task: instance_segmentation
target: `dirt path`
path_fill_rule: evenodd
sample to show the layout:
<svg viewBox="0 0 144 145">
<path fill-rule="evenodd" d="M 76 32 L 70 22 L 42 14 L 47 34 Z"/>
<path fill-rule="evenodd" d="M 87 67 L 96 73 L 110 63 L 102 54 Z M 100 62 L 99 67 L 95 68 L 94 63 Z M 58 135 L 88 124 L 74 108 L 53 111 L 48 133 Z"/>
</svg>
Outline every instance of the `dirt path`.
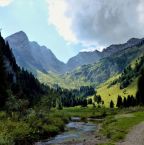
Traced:
<svg viewBox="0 0 144 145">
<path fill-rule="evenodd" d="M 134 127 L 128 134 L 124 140 L 124 141 L 117 143 L 117 145 L 144 145 L 144 122 L 143 122 L 139 124 Z"/>
</svg>

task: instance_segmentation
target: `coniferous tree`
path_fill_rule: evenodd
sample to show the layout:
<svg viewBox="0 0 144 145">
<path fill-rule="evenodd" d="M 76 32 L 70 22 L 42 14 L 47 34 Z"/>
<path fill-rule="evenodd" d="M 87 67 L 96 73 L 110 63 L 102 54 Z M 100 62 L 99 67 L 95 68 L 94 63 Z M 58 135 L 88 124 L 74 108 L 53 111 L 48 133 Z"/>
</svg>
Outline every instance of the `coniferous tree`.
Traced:
<svg viewBox="0 0 144 145">
<path fill-rule="evenodd" d="M 3 107 L 5 104 L 6 100 L 8 96 L 7 92 L 8 86 L 6 73 L 4 65 L 4 58 L 2 50 L 3 48 L 3 41 L 1 37 L 0 42 L 1 40 L 0 45 L 0 107 Z"/>
<path fill-rule="evenodd" d="M 92 98 L 88 99 L 88 104 L 92 104 L 92 99 L 90 99 Z"/>
<path fill-rule="evenodd" d="M 144 70 L 142 70 L 141 75 L 139 78 L 138 83 L 138 90 L 136 95 L 137 103 L 143 105 L 144 105 L 144 86 L 143 88 L 144 84 Z"/>
<path fill-rule="evenodd" d="M 128 107 L 127 102 L 126 96 L 125 98 L 124 96 L 123 105 L 125 108 Z"/>
<path fill-rule="evenodd" d="M 117 100 L 117 105 L 115 105 L 119 108 L 120 108 L 124 105 L 123 104 L 122 98 L 119 94 Z"/>
<path fill-rule="evenodd" d="M 114 103 L 111 99 L 110 104 L 110 108 L 114 108 Z"/>
</svg>

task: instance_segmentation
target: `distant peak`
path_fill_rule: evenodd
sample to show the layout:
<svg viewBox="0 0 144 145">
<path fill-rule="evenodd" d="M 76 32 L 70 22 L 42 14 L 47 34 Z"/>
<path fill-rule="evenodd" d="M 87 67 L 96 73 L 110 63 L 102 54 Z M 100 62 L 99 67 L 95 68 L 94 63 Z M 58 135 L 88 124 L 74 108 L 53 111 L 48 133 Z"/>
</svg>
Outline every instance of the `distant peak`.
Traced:
<svg viewBox="0 0 144 145">
<path fill-rule="evenodd" d="M 26 33 L 24 31 L 20 31 L 15 33 L 11 36 L 17 35 L 18 36 L 26 36 L 27 37 Z"/>
<path fill-rule="evenodd" d="M 132 38 L 128 40 L 127 43 L 134 43 L 140 40 L 141 39 L 136 38 Z"/>
<path fill-rule="evenodd" d="M 25 32 L 24 31 L 21 31 L 17 32 L 7 37 L 6 39 L 9 39 L 7 40 L 12 39 L 14 41 L 29 41 L 27 36 Z"/>
</svg>

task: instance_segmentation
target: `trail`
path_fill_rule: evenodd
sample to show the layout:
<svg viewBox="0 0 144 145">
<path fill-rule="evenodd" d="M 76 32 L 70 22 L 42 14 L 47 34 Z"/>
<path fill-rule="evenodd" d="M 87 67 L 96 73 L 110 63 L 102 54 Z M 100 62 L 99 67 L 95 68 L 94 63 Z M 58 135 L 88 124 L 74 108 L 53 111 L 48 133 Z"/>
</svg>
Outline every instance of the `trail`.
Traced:
<svg viewBox="0 0 144 145">
<path fill-rule="evenodd" d="M 141 123 L 133 127 L 131 131 L 129 132 L 124 140 L 124 141 L 117 143 L 117 145 L 144 145 L 144 122 Z"/>
</svg>

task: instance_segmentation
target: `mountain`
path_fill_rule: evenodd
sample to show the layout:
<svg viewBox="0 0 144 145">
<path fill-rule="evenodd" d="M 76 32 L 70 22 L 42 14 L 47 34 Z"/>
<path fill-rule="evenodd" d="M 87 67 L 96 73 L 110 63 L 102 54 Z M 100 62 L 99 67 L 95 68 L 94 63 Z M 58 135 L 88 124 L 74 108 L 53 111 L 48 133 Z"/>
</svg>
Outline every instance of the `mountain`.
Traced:
<svg viewBox="0 0 144 145">
<path fill-rule="evenodd" d="M 17 102 L 21 100 L 21 101 L 27 101 L 27 105 L 31 105 L 35 103 L 39 100 L 41 96 L 47 94 L 46 88 L 48 91 L 48 87 L 45 86 L 41 84 L 40 83 L 32 74 L 19 67 L 16 63 L 16 61 L 11 49 L 10 50 L 9 44 L 0 36 L 0 78 L 0 108 L 4 106 L 8 100 L 9 99 L 16 99 Z"/>
<path fill-rule="evenodd" d="M 132 38 L 130 39 L 125 43 L 123 44 L 115 44 L 110 46 L 106 48 L 102 51 L 104 57 L 107 57 L 113 54 L 114 53 L 121 51 L 127 48 L 130 48 L 137 45 L 141 43 L 144 39 Z"/>
<path fill-rule="evenodd" d="M 78 82 L 78 81 L 82 83 L 91 83 L 92 85 L 96 85 L 96 86 L 104 82 L 112 76 L 122 72 L 127 65 L 128 65 L 137 58 L 144 54 L 144 39 L 130 39 L 126 44 L 120 45 L 115 45 L 115 47 L 113 47 L 117 50 L 118 48 L 118 51 L 115 51 L 112 47 L 112 46 L 101 52 L 108 51 L 104 53 L 108 56 L 101 59 L 97 62 L 93 64 L 84 65 L 79 67 L 71 72 L 67 73 L 62 77 L 69 78 L 69 80 L 73 80 L 73 82 Z M 109 52 L 111 48 L 111 54 L 110 56 Z M 67 80 L 68 82 L 68 79 Z"/>
<path fill-rule="evenodd" d="M 73 70 L 78 67 L 83 65 L 90 64 L 94 63 L 100 60 L 103 56 L 104 55 L 100 52 L 96 50 L 97 51 L 89 52 L 81 52 L 77 55 L 69 59 L 68 63 L 67 64 L 67 71 L 69 71 Z"/>
<path fill-rule="evenodd" d="M 96 62 L 92 64 L 83 65 L 78 67 L 70 72 L 68 72 L 63 75 L 57 75 L 51 74 L 43 75 L 42 73 L 38 73 L 38 78 L 42 81 L 40 82 L 51 83 L 49 82 L 55 83 L 59 83 L 60 86 L 71 88 L 76 88 L 80 86 L 87 85 L 99 86 L 99 85 L 103 83 L 111 77 L 121 73 L 128 65 L 134 61 L 139 57 L 144 54 L 144 39 L 130 39 L 127 43 L 118 45 L 113 45 L 108 48 L 101 53 L 104 53 L 106 55 L 101 57 L 104 57 L 100 59 Z"/>
<path fill-rule="evenodd" d="M 36 74 L 37 78 L 42 82 L 46 83 L 49 85 L 58 84 L 65 88 L 76 88 L 82 86 L 87 86 L 91 85 L 96 87 L 103 83 L 113 76 L 121 73 L 129 64 L 140 56 L 144 53 L 144 39 L 133 38 L 129 40 L 123 44 L 115 44 L 110 46 L 106 48 L 101 52 L 97 51 L 89 52 L 81 52 L 77 55 L 73 57 L 69 60 L 67 64 L 63 63 L 57 59 L 50 49 L 46 48 L 45 46 L 41 46 L 36 42 L 30 42 L 27 37 L 25 33 L 21 31 L 6 38 L 10 45 L 13 49 L 14 54 L 19 65 L 32 71 Z"/>
<path fill-rule="evenodd" d="M 17 62 L 20 66 L 25 68 L 33 72 L 38 69 L 39 70 L 46 73 L 46 72 L 51 71 L 55 72 L 56 73 L 62 73 L 64 70 L 65 64 L 57 59 L 53 53 L 52 53 L 50 49 L 49 49 L 44 46 L 40 46 L 37 42 L 33 42 L 29 41 L 29 40 L 26 34 L 22 31 L 20 31 L 6 38 L 6 41 L 8 41 L 10 46 L 11 47 L 16 58 Z"/>
<path fill-rule="evenodd" d="M 124 49 L 132 47 L 138 44 L 144 40 L 144 39 L 132 38 L 131 39 L 126 42 L 127 43 L 122 44 L 118 44 L 112 45 L 106 48 L 101 52 L 97 51 L 98 50 L 91 52 L 81 52 L 77 55 L 69 59 L 68 63 L 67 64 L 67 70 L 70 71 L 71 71 L 78 67 L 83 65 L 92 64 L 98 62 L 100 59 L 111 56 L 112 55 L 117 52 L 124 50 Z"/>
<path fill-rule="evenodd" d="M 51 71 L 60 74 L 58 73 L 63 73 L 65 70 L 65 64 L 57 59 L 55 55 L 53 54 L 51 50 L 44 46 L 40 46 L 37 42 L 32 42 L 30 43 L 31 47 L 31 51 L 32 55 L 36 61 L 38 65 L 39 63 L 42 67 L 44 69 L 48 72 L 49 71 Z"/>
</svg>

